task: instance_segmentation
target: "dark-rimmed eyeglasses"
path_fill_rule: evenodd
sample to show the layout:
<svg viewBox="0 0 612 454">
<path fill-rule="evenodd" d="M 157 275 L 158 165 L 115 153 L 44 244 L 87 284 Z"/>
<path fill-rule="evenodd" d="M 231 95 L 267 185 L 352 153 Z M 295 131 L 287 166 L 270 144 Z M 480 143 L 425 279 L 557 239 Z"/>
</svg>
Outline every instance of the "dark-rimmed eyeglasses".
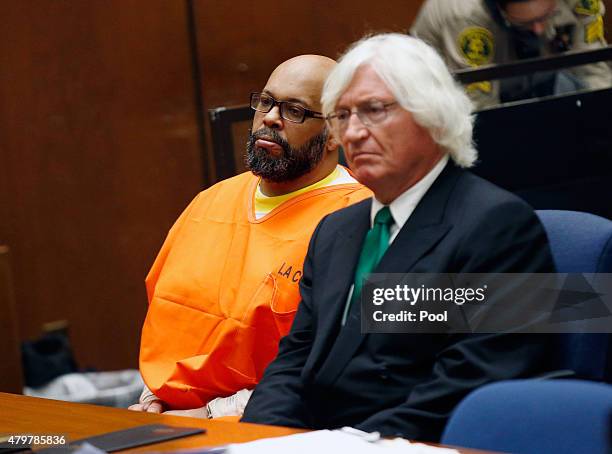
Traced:
<svg viewBox="0 0 612 454">
<path fill-rule="evenodd" d="M 328 116 L 327 120 L 333 133 L 338 137 L 342 136 L 345 133 L 352 115 L 356 114 L 363 125 L 367 127 L 373 126 L 382 122 L 387 118 L 387 112 L 390 107 L 397 105 L 397 101 L 388 102 L 384 102 L 376 99 L 372 99 L 359 105 L 351 110 L 347 109 L 337 109 Z"/>
<path fill-rule="evenodd" d="M 277 104 L 279 107 L 279 111 L 281 118 L 294 123 L 303 123 L 307 117 L 313 118 L 324 119 L 323 113 L 310 110 L 296 103 L 284 101 L 278 101 L 271 96 L 264 93 L 259 93 L 255 92 L 250 94 L 250 106 L 253 110 L 264 113 L 269 113 Z"/>
</svg>

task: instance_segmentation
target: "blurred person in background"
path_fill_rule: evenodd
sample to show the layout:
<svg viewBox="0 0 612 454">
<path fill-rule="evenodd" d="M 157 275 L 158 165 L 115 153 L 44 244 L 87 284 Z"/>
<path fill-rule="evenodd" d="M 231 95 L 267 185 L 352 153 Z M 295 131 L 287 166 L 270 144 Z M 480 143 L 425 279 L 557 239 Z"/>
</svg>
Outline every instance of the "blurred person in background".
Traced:
<svg viewBox="0 0 612 454">
<path fill-rule="evenodd" d="M 529 58 L 549 56 L 572 50 L 577 51 L 594 49 L 606 46 L 603 16 L 606 10 L 601 0 L 426 0 L 410 30 L 411 34 L 424 40 L 438 50 L 451 70 L 479 67 L 485 65 L 506 63 Z M 612 86 L 612 72 L 606 62 L 601 62 L 570 68 L 555 72 L 540 72 L 531 75 L 471 83 L 466 90 L 479 109 L 500 103 L 573 91 L 580 89 L 598 89 Z"/>
</svg>

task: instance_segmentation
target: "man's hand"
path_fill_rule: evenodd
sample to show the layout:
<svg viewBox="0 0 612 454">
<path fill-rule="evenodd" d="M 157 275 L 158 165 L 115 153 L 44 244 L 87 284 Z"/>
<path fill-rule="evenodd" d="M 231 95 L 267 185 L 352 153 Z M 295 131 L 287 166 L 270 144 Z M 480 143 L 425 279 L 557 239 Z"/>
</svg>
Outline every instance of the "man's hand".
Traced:
<svg viewBox="0 0 612 454">
<path fill-rule="evenodd" d="M 150 391 L 146 385 L 145 385 L 139 399 L 139 403 L 129 406 L 128 409 L 133 411 L 137 411 L 155 413 L 161 413 L 163 410 L 163 402 L 159 399 Z"/>
<path fill-rule="evenodd" d="M 214 418 L 226 416 L 242 416 L 247 403 L 252 393 L 252 390 L 242 389 L 233 395 L 225 398 L 216 398 L 209 402 L 207 406 L 209 417 Z"/>
<path fill-rule="evenodd" d="M 245 407 L 252 393 L 251 390 L 244 389 L 229 397 L 212 399 L 206 406 L 198 408 L 185 410 L 177 410 L 163 411 L 164 407 L 163 402 L 159 399 L 145 386 L 137 404 L 131 405 L 128 409 L 134 411 L 138 411 L 154 413 L 161 413 L 170 415 L 200 418 L 213 418 L 227 416 L 242 416 Z"/>
<path fill-rule="evenodd" d="M 129 410 L 136 411 L 155 413 L 162 413 L 163 409 L 163 404 L 161 400 L 156 400 L 147 402 L 134 404 L 128 407 Z"/>
<path fill-rule="evenodd" d="M 231 396 L 223 398 L 216 398 L 209 402 L 206 406 L 194 409 L 184 410 L 173 410 L 164 412 L 164 414 L 170 415 L 203 418 L 214 418 L 228 416 L 242 416 L 245 407 L 252 393 L 251 390 L 244 389 Z"/>
</svg>

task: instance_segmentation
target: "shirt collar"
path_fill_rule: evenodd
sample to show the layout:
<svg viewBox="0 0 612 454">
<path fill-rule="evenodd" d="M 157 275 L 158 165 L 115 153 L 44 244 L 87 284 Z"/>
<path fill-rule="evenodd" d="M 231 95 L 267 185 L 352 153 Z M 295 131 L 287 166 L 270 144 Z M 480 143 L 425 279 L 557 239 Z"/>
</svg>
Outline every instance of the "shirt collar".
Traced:
<svg viewBox="0 0 612 454">
<path fill-rule="evenodd" d="M 422 198 L 440 174 L 446 165 L 449 159 L 446 153 L 433 168 L 420 180 L 395 199 L 389 205 L 390 210 L 394 220 L 394 227 L 397 226 L 396 232 L 400 230 L 406 222 Z M 384 205 L 374 197 L 372 203 L 370 217 L 370 226 L 373 225 L 375 215 Z"/>
</svg>

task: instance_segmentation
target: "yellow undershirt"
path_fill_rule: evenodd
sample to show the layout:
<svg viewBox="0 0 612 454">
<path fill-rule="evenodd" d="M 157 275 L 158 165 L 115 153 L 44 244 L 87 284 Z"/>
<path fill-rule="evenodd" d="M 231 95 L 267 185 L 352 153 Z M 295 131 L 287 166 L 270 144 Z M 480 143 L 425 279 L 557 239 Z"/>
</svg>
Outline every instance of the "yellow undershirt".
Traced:
<svg viewBox="0 0 612 454">
<path fill-rule="evenodd" d="M 337 166 L 327 177 L 313 184 L 295 191 L 283 195 L 268 197 L 261 192 L 260 185 L 258 184 L 255 196 L 255 211 L 259 217 L 262 217 L 273 210 L 280 205 L 290 199 L 306 192 L 327 186 L 341 175 Z"/>
</svg>

